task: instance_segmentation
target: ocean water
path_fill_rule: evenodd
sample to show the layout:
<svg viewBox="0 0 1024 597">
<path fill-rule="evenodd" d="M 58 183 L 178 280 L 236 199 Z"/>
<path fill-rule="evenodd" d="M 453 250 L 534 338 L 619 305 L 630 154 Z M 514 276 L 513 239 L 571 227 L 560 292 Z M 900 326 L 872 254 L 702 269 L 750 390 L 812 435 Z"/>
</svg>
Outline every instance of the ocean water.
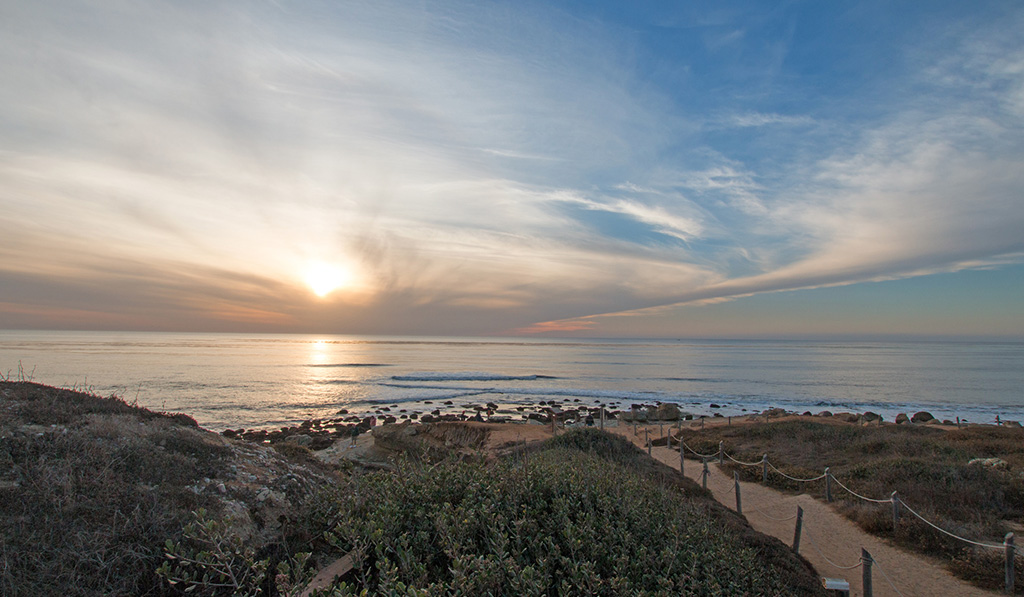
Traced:
<svg viewBox="0 0 1024 597">
<path fill-rule="evenodd" d="M 150 409 L 188 413 L 206 428 L 275 428 L 307 419 L 333 417 L 341 408 L 360 415 L 389 408 L 391 413 L 462 412 L 474 405 L 493 402 L 516 418 L 522 414 L 514 408 L 552 401 L 568 405 L 604 405 L 628 410 L 631 404 L 673 402 L 694 415 L 737 415 L 777 407 L 795 411 L 877 411 L 890 420 L 898 413 L 925 410 L 940 418 L 962 418 L 974 422 L 1024 419 L 1024 343 L 623 340 L 564 340 L 508 338 L 460 338 L 22 331 L 0 331 L 0 373 L 11 379 L 26 378 L 51 385 L 87 389 L 105 395 L 115 393 Z"/>
</svg>

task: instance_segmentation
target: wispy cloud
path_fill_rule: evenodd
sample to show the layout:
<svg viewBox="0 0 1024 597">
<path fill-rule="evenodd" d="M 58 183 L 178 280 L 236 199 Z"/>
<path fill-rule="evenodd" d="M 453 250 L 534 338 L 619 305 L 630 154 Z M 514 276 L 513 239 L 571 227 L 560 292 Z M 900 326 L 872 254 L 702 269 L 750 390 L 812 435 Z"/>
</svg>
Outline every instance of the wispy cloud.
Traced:
<svg viewBox="0 0 1024 597">
<path fill-rule="evenodd" d="M 1022 253 L 1024 56 L 1011 18 L 936 48 L 924 43 L 907 49 L 907 81 L 893 79 L 883 106 L 866 91 L 839 102 L 804 98 L 785 59 L 796 40 L 786 12 L 672 15 L 671 26 L 698 30 L 704 43 L 662 47 L 663 39 L 599 16 L 538 5 L 486 7 L 469 2 L 226 3 L 193 6 L 43 1 L 5 5 L 0 34 L 0 236 L 0 328 L 93 317 L 97 325 L 241 327 L 262 321 L 266 328 L 373 332 L 479 333 L 509 330 L 600 333 L 600 316 L 729 299 L 753 294 L 902 277 L 1003 263 Z M 351 292 L 320 302 L 302 289 L 302 266 L 314 260 L 338 261 L 359 274 Z M 754 55 L 762 69 L 744 67 Z"/>
<path fill-rule="evenodd" d="M 747 112 L 748 113 L 734 114 L 723 118 L 719 121 L 726 126 L 743 128 L 750 127 L 761 127 L 771 125 L 802 126 L 810 126 L 816 124 L 815 120 L 807 116 L 801 115 L 786 115 L 775 113 L 769 113 Z"/>
</svg>

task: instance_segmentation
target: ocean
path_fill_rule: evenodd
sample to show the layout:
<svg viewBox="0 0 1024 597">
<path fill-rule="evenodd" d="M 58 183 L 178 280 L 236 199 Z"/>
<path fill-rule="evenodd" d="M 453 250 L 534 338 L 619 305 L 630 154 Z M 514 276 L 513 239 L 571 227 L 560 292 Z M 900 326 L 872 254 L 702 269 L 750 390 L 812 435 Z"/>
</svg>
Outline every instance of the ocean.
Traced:
<svg viewBox="0 0 1024 597">
<path fill-rule="evenodd" d="M 354 415 L 388 410 L 389 414 L 472 411 L 472 405 L 493 403 L 512 418 L 522 418 L 520 407 L 553 401 L 567 406 L 600 405 L 628 410 L 632 404 L 677 403 L 682 411 L 698 415 L 740 415 L 776 407 L 793 411 L 878 412 L 891 421 L 896 414 L 927 410 L 937 417 L 987 423 L 1002 420 L 1024 420 L 1024 342 L 876 342 L 470 338 L 102 332 L 0 331 L 0 374 L 12 380 L 24 378 L 51 385 L 89 390 L 104 395 L 114 394 L 153 410 L 188 413 L 209 430 L 278 428 L 311 418 L 329 418 L 343 409 Z"/>
</svg>

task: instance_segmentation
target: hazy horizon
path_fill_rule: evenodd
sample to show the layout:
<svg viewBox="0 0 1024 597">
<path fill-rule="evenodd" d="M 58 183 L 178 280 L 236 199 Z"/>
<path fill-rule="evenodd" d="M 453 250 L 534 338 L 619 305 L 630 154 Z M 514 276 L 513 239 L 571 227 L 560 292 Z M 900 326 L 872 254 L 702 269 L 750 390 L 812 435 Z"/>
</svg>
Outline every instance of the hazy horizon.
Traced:
<svg viewBox="0 0 1024 597">
<path fill-rule="evenodd" d="M 731 339 L 1024 339 L 1024 21 L 1024 5 L 1007 1 L 764 5 L 746 1 L 693 5 L 439 0 L 426 2 L 290 0 L 201 4 L 0 0 L 0 328 L 377 335 Z"/>
</svg>

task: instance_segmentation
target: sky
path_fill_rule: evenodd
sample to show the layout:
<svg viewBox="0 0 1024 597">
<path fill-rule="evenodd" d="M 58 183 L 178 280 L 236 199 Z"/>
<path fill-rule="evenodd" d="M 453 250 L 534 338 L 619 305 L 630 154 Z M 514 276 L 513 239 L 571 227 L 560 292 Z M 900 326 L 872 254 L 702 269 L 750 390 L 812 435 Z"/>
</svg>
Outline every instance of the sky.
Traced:
<svg viewBox="0 0 1024 597">
<path fill-rule="evenodd" d="M 0 329 L 51 329 L 474 335 L 721 337 L 867 336 L 1024 338 L 1024 26 L 1024 3 L 1008 1 L 722 2 L 281 0 L 0 0 Z"/>
</svg>

